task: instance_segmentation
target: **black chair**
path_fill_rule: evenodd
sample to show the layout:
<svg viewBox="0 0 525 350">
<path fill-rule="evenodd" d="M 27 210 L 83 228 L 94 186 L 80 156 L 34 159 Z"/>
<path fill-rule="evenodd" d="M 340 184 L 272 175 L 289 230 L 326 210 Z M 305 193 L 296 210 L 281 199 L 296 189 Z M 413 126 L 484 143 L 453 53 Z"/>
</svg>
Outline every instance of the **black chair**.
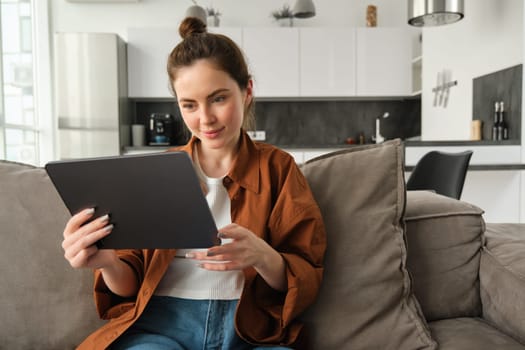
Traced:
<svg viewBox="0 0 525 350">
<path fill-rule="evenodd" d="M 412 172 L 407 182 L 407 190 L 432 190 L 439 194 L 453 198 L 460 199 L 469 163 L 473 152 L 471 151 L 466 151 L 458 153 L 448 153 L 437 151 L 431 151 L 423 156 L 418 162 Z"/>
</svg>

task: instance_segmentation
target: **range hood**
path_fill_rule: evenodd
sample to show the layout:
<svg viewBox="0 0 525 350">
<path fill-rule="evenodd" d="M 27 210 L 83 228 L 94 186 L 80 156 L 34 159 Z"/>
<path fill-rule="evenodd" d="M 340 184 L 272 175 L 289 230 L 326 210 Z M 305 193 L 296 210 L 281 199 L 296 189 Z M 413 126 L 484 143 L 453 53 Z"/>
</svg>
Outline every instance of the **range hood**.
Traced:
<svg viewBox="0 0 525 350">
<path fill-rule="evenodd" d="M 458 21 L 464 17 L 464 0 L 408 0 L 408 24 L 419 27 L 428 26 L 438 26 L 453 23 Z"/>
</svg>

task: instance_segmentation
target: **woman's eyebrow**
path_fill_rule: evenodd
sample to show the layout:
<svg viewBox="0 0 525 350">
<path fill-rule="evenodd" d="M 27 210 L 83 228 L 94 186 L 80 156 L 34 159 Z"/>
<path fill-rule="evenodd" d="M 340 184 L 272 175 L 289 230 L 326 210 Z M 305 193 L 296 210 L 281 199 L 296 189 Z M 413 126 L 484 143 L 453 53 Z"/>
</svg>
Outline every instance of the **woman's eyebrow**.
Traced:
<svg viewBox="0 0 525 350">
<path fill-rule="evenodd" d="M 215 96 L 216 95 L 221 93 L 230 91 L 229 89 L 225 88 L 220 88 L 207 95 L 207 99 L 209 99 Z M 194 102 L 195 100 L 190 98 L 181 97 L 181 98 L 177 100 L 180 102 Z"/>
<path fill-rule="evenodd" d="M 214 91 L 206 97 L 208 98 L 208 99 L 216 95 L 224 92 L 228 92 L 230 90 L 226 88 L 220 88 Z"/>
</svg>

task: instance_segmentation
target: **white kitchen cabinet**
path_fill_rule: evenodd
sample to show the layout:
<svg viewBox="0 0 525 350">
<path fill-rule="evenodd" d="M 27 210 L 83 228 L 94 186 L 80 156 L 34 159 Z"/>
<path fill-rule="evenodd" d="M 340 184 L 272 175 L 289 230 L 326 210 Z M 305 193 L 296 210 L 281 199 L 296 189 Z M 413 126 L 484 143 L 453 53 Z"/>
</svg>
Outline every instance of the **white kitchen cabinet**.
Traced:
<svg viewBox="0 0 525 350">
<path fill-rule="evenodd" d="M 283 149 L 292 156 L 297 164 L 299 165 L 303 163 L 304 161 L 304 152 L 300 149 Z"/>
<path fill-rule="evenodd" d="M 356 64 L 355 60 L 356 52 L 356 32 L 355 28 L 315 28 L 301 28 L 299 34 L 300 38 L 300 52 L 299 56 L 300 64 L 300 95 L 306 97 L 321 97 L 354 96 L 356 93 Z"/>
<path fill-rule="evenodd" d="M 283 149 L 287 152 L 293 156 L 297 164 L 301 164 L 306 162 L 317 157 L 331 153 L 340 150 L 340 148 L 332 148 L 334 149 L 329 148 L 319 149 L 304 149 Z"/>
<path fill-rule="evenodd" d="M 253 76 L 254 80 L 255 97 L 299 97 L 299 32 L 298 28 L 282 28 L 243 28 L 243 49 L 248 61 L 249 68 Z"/>
<path fill-rule="evenodd" d="M 172 97 L 169 86 L 169 79 L 166 70 L 167 59 L 171 51 L 181 40 L 178 30 L 178 28 L 128 28 L 128 94 L 130 98 L 161 98 Z"/>
<path fill-rule="evenodd" d="M 242 47 L 242 28 L 238 27 L 208 27 L 208 31 L 211 33 L 222 34 L 228 37 L 232 40 L 240 47 Z"/>
<path fill-rule="evenodd" d="M 409 96 L 412 92 L 412 41 L 417 32 L 409 28 L 289 28 L 256 28 L 210 27 L 211 32 L 224 34 L 229 37 L 242 48 L 248 61 L 249 69 L 254 78 L 255 96 L 263 98 L 306 97 Z M 169 53 L 181 39 L 177 28 L 128 28 L 128 90 L 130 98 L 168 98 L 172 97 L 166 72 L 166 64 Z"/>
<path fill-rule="evenodd" d="M 182 40 L 176 27 L 162 27 L 158 28 L 128 28 L 128 82 L 129 86 L 128 90 L 130 98 L 161 98 L 172 97 L 169 80 L 166 70 L 166 66 L 168 57 L 173 48 Z M 211 33 L 218 33 L 223 34 L 229 37 L 240 46 L 242 42 L 242 28 L 214 27 L 209 29 Z"/>
<path fill-rule="evenodd" d="M 412 94 L 412 71 L 411 67 L 412 55 L 412 43 L 414 32 L 412 29 L 399 28 L 386 28 L 357 28 L 356 44 L 357 96 L 407 96 Z"/>
</svg>

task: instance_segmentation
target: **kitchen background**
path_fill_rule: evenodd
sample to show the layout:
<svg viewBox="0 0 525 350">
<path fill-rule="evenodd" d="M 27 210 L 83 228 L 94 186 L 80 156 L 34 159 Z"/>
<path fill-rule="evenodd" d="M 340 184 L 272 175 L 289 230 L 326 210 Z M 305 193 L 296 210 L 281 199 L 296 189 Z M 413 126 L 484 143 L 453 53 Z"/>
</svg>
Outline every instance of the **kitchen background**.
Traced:
<svg viewBox="0 0 525 350">
<path fill-rule="evenodd" d="M 466 17 L 461 21 L 452 25 L 423 29 L 422 53 L 421 140 L 468 140 L 470 136 L 470 123 L 473 118 L 473 83 L 474 78 L 522 63 L 523 23 L 523 2 L 519 0 L 465 0 Z M 50 0 L 50 32 L 114 32 L 128 42 L 128 28 L 175 27 L 179 23 L 188 7 L 192 5 L 191 1 L 156 0 L 120 3 L 81 2 L 77 3 L 60 0 Z M 389 0 L 369 1 L 324 0 L 315 2 L 317 11 L 316 16 L 309 19 L 295 19 L 294 27 L 365 27 L 366 7 L 371 3 L 377 6 L 379 27 L 407 28 L 407 0 L 393 1 Z M 213 6 L 222 12 L 220 27 L 273 27 L 277 25 L 269 15 L 272 11 L 281 7 L 287 1 L 275 0 L 252 2 L 225 0 L 202 1 L 201 6 Z M 433 89 L 436 85 L 437 73 L 444 70 L 451 71 L 451 79 L 458 80 L 458 85 L 451 88 L 447 107 L 433 105 Z M 382 53 L 384 64 L 388 65 L 389 57 L 396 48 L 384 47 Z"/>
<path fill-rule="evenodd" d="M 504 74 L 511 67 L 521 71 L 524 45 L 523 0 L 465 0 L 465 19 L 450 25 L 417 29 L 407 25 L 407 0 L 357 1 L 337 0 L 314 1 L 318 12 L 314 18 L 293 20 L 293 28 L 282 28 L 269 15 L 288 1 L 197 0 L 204 7 L 212 5 L 221 11 L 220 26 L 210 29 L 231 35 L 245 50 L 254 73 L 257 99 L 258 129 L 264 130 L 268 141 L 288 149 L 302 161 L 318 153 L 311 148 L 325 148 L 324 152 L 345 146 L 348 137 L 357 141 L 361 132 L 369 143 L 375 131 L 375 119 L 388 111 L 389 118 L 381 120 L 381 133 L 387 138 L 399 137 L 415 141 L 407 142 L 407 164 L 413 164 L 423 152 L 435 147 L 453 151 L 459 148 L 476 148 L 471 164 L 487 167 L 482 171 L 469 171 L 462 198 L 485 209 L 491 221 L 525 221 L 525 172 L 518 167 L 524 163 L 522 109 L 523 94 L 521 73 Z M 121 60 L 127 65 L 127 72 L 118 72 L 128 80 L 117 89 L 113 105 L 100 111 L 95 103 L 86 107 L 71 103 L 79 111 L 88 109 L 97 116 L 92 120 L 102 123 L 98 129 L 108 143 L 91 139 L 93 143 L 122 152 L 132 151 L 129 126 L 133 123 L 143 123 L 152 112 L 177 113 L 167 85 L 165 68 L 166 49 L 174 46 L 179 39 L 175 29 L 192 1 L 154 0 L 125 1 L 49 0 L 35 2 L 35 43 L 41 53 L 34 76 L 41 83 L 38 100 L 41 118 L 50 121 L 40 129 L 40 140 L 52 139 L 56 147 L 48 152 L 41 148 L 40 163 L 62 156 L 55 151 L 76 151 L 72 144 L 82 139 L 88 125 L 76 120 L 65 120 L 60 112 L 60 90 L 53 86 L 61 73 L 79 95 L 64 99 L 70 101 L 87 94 L 80 93 L 90 77 Z M 56 52 L 53 42 L 56 33 L 113 33 L 125 43 L 124 57 L 115 49 L 116 58 L 102 60 L 100 51 L 91 51 L 94 55 L 86 61 L 84 75 L 76 77 L 77 72 L 60 73 L 62 55 Z M 470 142 L 472 119 L 483 120 L 485 129 L 492 121 L 494 101 L 505 101 L 511 140 L 493 142 L 485 130 L 482 141 Z M 377 29 L 366 28 L 366 7 L 371 4 L 377 7 Z M 124 115 L 114 124 L 105 124 L 115 109 Z M 110 86 L 99 80 L 96 88 L 101 91 Z M 511 89 L 485 89 L 511 84 Z M 508 163 L 506 168 L 494 168 L 500 163 Z M 114 39 L 112 46 L 119 47 L 119 41 Z M 264 64 L 271 63 L 273 70 Z"/>
</svg>

